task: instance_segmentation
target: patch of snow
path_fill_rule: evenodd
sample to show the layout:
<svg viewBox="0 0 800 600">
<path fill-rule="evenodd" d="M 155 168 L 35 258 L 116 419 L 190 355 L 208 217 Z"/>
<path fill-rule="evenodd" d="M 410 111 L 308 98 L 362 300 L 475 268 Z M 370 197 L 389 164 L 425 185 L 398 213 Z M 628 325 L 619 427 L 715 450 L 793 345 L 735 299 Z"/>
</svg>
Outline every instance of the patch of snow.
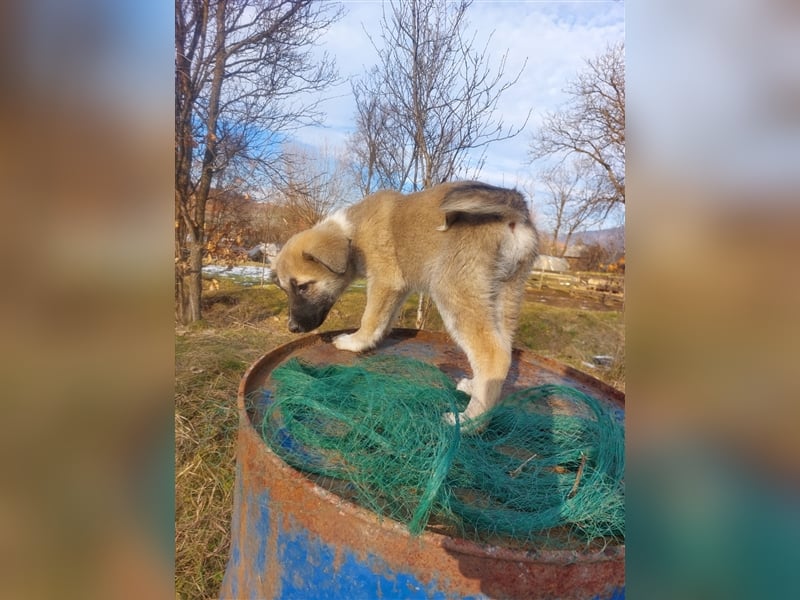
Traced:
<svg viewBox="0 0 800 600">
<path fill-rule="evenodd" d="M 209 264 L 203 266 L 202 270 L 204 275 L 209 275 L 219 277 L 224 277 L 235 278 L 245 285 L 261 284 L 263 278 L 264 283 L 269 283 L 271 280 L 272 270 L 268 267 L 244 265 L 238 265 L 230 266 L 223 265 Z"/>
</svg>

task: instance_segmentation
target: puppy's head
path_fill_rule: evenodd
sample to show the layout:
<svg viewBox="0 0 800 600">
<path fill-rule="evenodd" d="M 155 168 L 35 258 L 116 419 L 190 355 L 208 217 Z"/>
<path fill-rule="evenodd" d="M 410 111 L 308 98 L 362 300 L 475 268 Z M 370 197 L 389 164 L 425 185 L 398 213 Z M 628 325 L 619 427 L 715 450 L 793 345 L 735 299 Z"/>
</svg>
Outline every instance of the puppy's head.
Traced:
<svg viewBox="0 0 800 600">
<path fill-rule="evenodd" d="M 311 331 L 323 323 L 333 305 L 353 278 L 353 270 L 349 264 L 350 250 L 350 241 L 338 227 L 324 224 L 294 235 L 285 245 L 275 260 L 274 276 L 275 282 L 287 294 L 289 303 L 289 314 L 288 327 L 291 332 L 296 333 Z"/>
</svg>

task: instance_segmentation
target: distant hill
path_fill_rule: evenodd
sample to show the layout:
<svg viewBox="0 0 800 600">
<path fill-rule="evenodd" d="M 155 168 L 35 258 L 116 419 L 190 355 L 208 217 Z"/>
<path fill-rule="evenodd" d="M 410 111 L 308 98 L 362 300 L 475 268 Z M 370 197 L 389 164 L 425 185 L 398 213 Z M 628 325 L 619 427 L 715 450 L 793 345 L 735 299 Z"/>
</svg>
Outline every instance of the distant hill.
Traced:
<svg viewBox="0 0 800 600">
<path fill-rule="evenodd" d="M 570 245 L 577 244 L 592 245 L 590 244 L 598 243 L 604 246 L 608 246 L 623 249 L 624 245 L 625 229 L 623 225 L 618 227 L 596 230 L 592 230 L 573 233 L 570 240 Z M 563 236 L 560 241 L 564 241 Z"/>
</svg>

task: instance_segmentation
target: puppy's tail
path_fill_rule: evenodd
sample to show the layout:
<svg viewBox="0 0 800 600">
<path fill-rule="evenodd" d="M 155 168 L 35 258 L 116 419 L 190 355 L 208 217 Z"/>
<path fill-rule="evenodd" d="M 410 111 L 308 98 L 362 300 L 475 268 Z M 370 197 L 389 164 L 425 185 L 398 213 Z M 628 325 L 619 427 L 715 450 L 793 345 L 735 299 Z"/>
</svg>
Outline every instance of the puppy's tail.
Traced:
<svg viewBox="0 0 800 600">
<path fill-rule="evenodd" d="M 455 185 L 451 190 L 447 192 L 440 203 L 440 207 L 448 216 L 448 221 L 457 214 L 465 214 L 491 216 L 510 219 L 525 223 L 530 221 L 530 215 L 524 198 L 521 193 L 516 190 L 497 187 L 478 182 L 464 182 Z"/>
</svg>

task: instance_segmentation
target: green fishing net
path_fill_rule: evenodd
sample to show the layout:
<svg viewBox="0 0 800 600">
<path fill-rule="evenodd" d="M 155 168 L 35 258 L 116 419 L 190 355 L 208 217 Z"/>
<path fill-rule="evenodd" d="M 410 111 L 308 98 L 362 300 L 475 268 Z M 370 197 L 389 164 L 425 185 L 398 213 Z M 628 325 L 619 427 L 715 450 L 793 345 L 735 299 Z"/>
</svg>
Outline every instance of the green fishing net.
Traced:
<svg viewBox="0 0 800 600">
<path fill-rule="evenodd" d="M 316 366 L 291 359 L 272 371 L 273 392 L 263 391 L 257 423 L 266 442 L 285 462 L 315 477 L 316 481 L 378 514 L 405 523 L 413 534 L 430 529 L 479 541 L 504 541 L 572 548 L 592 544 L 621 543 L 624 538 L 624 428 L 613 411 L 595 399 L 569 386 L 545 385 L 518 390 L 485 415 L 478 430 L 446 424 L 441 415 L 465 409 L 468 399 L 441 370 L 418 360 L 399 356 L 376 356 L 360 360 L 352 366 Z"/>
</svg>

